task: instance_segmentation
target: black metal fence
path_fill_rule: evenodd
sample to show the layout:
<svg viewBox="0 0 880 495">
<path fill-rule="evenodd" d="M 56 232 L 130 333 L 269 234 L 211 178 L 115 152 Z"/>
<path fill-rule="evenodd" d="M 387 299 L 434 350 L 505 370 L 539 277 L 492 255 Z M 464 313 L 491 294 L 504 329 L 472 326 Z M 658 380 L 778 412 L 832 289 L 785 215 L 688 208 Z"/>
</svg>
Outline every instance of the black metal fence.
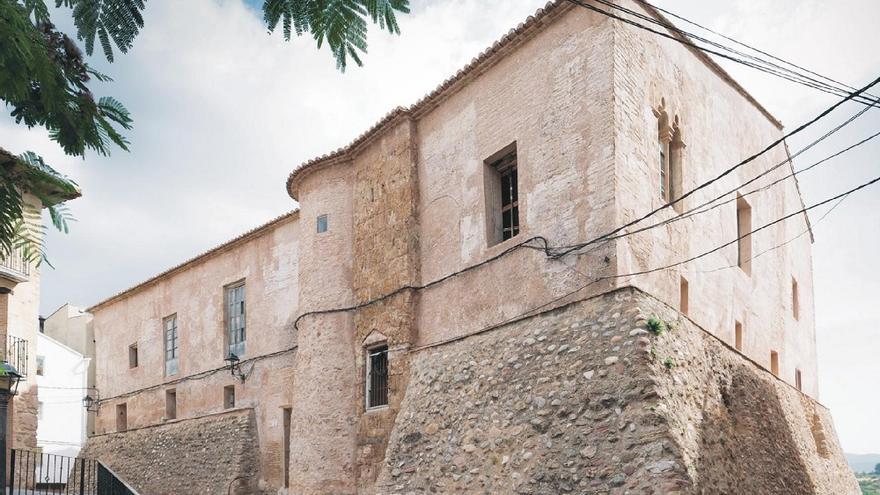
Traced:
<svg viewBox="0 0 880 495">
<path fill-rule="evenodd" d="M 136 495 L 138 494 L 118 478 L 112 471 L 96 460 L 42 453 L 24 450 L 12 449 L 9 456 L 8 488 L 7 495 L 50 495 L 54 494 L 75 495 Z"/>
</svg>

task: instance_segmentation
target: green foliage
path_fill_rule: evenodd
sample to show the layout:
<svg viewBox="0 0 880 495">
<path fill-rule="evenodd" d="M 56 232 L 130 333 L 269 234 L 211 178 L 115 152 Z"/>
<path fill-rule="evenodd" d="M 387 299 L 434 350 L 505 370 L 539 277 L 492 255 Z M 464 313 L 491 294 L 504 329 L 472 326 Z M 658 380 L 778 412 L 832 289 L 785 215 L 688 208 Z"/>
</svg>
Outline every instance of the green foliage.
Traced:
<svg viewBox="0 0 880 495">
<path fill-rule="evenodd" d="M 874 474 L 880 475 L 880 463 L 877 463 L 874 468 Z"/>
<path fill-rule="evenodd" d="M 663 360 L 663 364 L 667 369 L 671 369 L 677 366 L 677 364 L 673 358 L 669 357 L 668 357 Z"/>
<path fill-rule="evenodd" d="M 647 320 L 646 324 L 648 331 L 657 336 L 661 335 L 663 333 L 667 330 L 667 326 L 665 322 L 656 316 L 652 316 Z"/>
<path fill-rule="evenodd" d="M 47 208 L 53 226 L 63 233 L 69 232 L 69 223 L 74 220 L 61 200 L 77 194 L 77 186 L 73 181 L 59 174 L 44 162 L 42 158 L 30 151 L 16 158 L 0 152 L 0 214 L 0 258 L 5 258 L 18 251 L 28 263 L 39 263 L 46 260 L 43 242 L 46 228 L 42 223 L 40 206 Z M 36 207 L 25 205 L 22 190 L 34 195 L 41 204 Z"/>
<path fill-rule="evenodd" d="M 40 126 L 47 129 L 51 138 L 60 145 L 67 155 L 84 156 L 87 148 L 108 156 L 112 144 L 126 150 L 129 144 L 116 127 L 129 130 L 132 122 L 126 108 L 113 98 L 103 97 L 96 101 L 88 85 L 93 77 L 101 82 L 109 79 L 85 64 L 82 53 L 71 38 L 60 32 L 50 23 L 48 10 L 43 0 L 22 0 L 18 2 L 6 0 L 0 2 L 0 98 L 12 109 L 11 114 L 15 121 L 30 127 Z M 71 4 L 77 4 L 72 0 L 66 0 Z"/>
<path fill-rule="evenodd" d="M 862 476 L 861 475 L 858 479 L 859 484 L 863 495 L 880 495 L 880 479 L 870 476 L 870 475 L 866 477 Z"/>
<path fill-rule="evenodd" d="M 346 68 L 349 56 L 358 66 L 364 65 L 359 54 L 367 52 L 368 20 L 393 34 L 400 34 L 396 13 L 409 13 L 409 0 L 265 0 L 263 8 L 265 22 L 272 33 L 281 24 L 285 40 L 290 40 L 294 33 L 299 36 L 310 32 L 319 49 L 326 42 L 336 61 L 337 68 L 343 72 Z"/>
</svg>

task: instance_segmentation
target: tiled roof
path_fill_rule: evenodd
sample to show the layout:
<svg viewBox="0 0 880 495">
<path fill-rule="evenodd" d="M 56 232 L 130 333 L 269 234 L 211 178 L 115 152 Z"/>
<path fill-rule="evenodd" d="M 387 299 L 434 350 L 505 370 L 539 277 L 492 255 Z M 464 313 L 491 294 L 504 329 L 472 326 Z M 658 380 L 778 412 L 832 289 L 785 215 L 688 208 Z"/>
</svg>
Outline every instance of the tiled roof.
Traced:
<svg viewBox="0 0 880 495">
<path fill-rule="evenodd" d="M 344 147 L 305 162 L 293 170 L 287 179 L 287 191 L 292 198 L 296 199 L 296 182 L 306 170 L 315 169 L 320 165 L 329 165 L 348 159 L 351 154 L 374 139 L 393 123 L 405 118 L 416 118 L 437 106 L 442 100 L 453 94 L 469 81 L 485 71 L 512 50 L 528 39 L 558 16 L 572 8 L 573 4 L 566 0 L 553 0 L 548 3 L 477 56 L 461 69 L 411 106 L 395 108 L 370 128 Z M 782 129 L 782 124 L 759 103 L 721 67 L 702 51 L 688 47 L 694 54 L 751 103 L 778 128 Z M 669 25 L 674 26 L 672 22 L 646 2 L 637 0 L 651 15 Z M 672 35 L 682 39 L 687 39 L 680 34 L 670 31 Z"/>
<path fill-rule="evenodd" d="M 199 254 L 148 279 L 129 288 L 115 294 L 95 304 L 86 310 L 92 312 L 111 303 L 115 302 L 164 279 L 168 278 L 194 264 L 203 260 L 256 237 L 279 224 L 298 215 L 298 209 L 283 214 L 261 225 L 243 233 L 217 246 Z"/>
</svg>

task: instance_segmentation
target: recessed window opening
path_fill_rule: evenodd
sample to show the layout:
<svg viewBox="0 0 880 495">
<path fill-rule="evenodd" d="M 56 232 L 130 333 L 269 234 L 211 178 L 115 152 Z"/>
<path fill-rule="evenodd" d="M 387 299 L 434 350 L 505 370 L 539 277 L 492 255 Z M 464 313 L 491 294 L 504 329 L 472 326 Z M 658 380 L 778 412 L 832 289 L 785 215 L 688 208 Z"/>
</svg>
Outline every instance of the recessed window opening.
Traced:
<svg viewBox="0 0 880 495">
<path fill-rule="evenodd" d="M 166 411 L 165 415 L 167 420 L 175 419 L 177 416 L 177 408 L 176 393 L 176 389 L 166 390 L 165 398 L 166 400 Z"/>
<path fill-rule="evenodd" d="M 738 320 L 735 324 L 735 348 L 739 351 L 743 351 L 743 326 Z"/>
<path fill-rule="evenodd" d="M 802 375 L 800 370 L 796 368 L 795 373 L 795 384 L 796 388 L 800 391 L 802 391 Z"/>
<path fill-rule="evenodd" d="M 176 314 L 163 319 L 164 336 L 165 372 L 166 376 L 175 375 L 178 371 L 178 331 L 177 329 Z"/>
<path fill-rule="evenodd" d="M 234 354 L 239 357 L 244 357 L 246 350 L 246 322 L 245 299 L 245 286 L 244 281 L 225 287 L 225 309 L 226 327 L 227 355 Z"/>
<path fill-rule="evenodd" d="M 799 292 L 798 283 L 796 279 L 792 277 L 792 313 L 795 320 L 799 320 Z"/>
<path fill-rule="evenodd" d="M 516 143 L 513 143 L 485 161 L 485 185 L 488 245 L 493 245 L 516 236 L 520 232 L 518 190 L 518 173 Z"/>
<path fill-rule="evenodd" d="M 328 214 L 322 214 L 317 217 L 317 233 L 322 233 L 327 232 L 328 228 Z"/>
<path fill-rule="evenodd" d="M 689 307 L 689 285 L 688 281 L 685 277 L 681 276 L 680 279 L 680 312 L 685 315 L 688 315 Z"/>
<path fill-rule="evenodd" d="M 284 408 L 283 412 L 283 484 L 284 488 L 289 488 L 290 467 L 291 441 L 291 422 L 292 408 Z"/>
<path fill-rule="evenodd" d="M 137 342 L 129 346 L 128 352 L 129 358 L 129 367 L 134 368 L 138 367 L 138 349 Z"/>
<path fill-rule="evenodd" d="M 229 385 L 224 387 L 224 409 L 229 409 L 234 408 L 236 403 L 235 396 L 235 389 L 234 385 Z"/>
<path fill-rule="evenodd" d="M 738 266 L 747 274 L 751 274 L 752 241 L 752 237 L 750 233 L 752 230 L 752 212 L 751 207 L 741 195 L 737 195 L 737 226 Z"/>
<path fill-rule="evenodd" d="M 779 359 L 777 351 L 771 351 L 771 371 L 774 375 L 779 376 Z"/>
<path fill-rule="evenodd" d="M 125 403 L 116 405 L 116 421 L 117 431 L 123 432 L 127 430 L 127 405 Z"/>
<path fill-rule="evenodd" d="M 366 380 L 367 388 L 366 392 L 367 400 L 367 409 L 384 406 L 388 404 L 388 346 L 381 346 L 372 348 L 367 351 L 367 375 Z"/>
<path fill-rule="evenodd" d="M 661 100 L 661 107 L 654 111 L 658 125 L 658 137 L 657 141 L 658 149 L 659 193 L 662 203 L 670 203 L 682 195 L 683 190 L 682 175 L 682 151 L 684 147 L 678 121 L 678 115 L 671 119 L 665 108 L 665 100 Z M 680 211 L 683 203 L 679 201 L 674 204 L 675 209 Z"/>
</svg>

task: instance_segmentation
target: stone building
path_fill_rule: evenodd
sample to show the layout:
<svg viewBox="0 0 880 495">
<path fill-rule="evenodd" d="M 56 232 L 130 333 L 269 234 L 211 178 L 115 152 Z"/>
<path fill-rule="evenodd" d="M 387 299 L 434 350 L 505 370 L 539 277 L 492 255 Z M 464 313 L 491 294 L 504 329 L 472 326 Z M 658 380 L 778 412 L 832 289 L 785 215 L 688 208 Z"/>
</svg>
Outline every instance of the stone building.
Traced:
<svg viewBox="0 0 880 495">
<path fill-rule="evenodd" d="M 842 456 L 828 412 L 818 401 L 809 222 L 804 214 L 748 236 L 751 231 L 803 206 L 795 180 L 763 190 L 741 189 L 718 207 L 676 222 L 671 219 L 781 163 L 759 186 L 791 172 L 787 149 L 781 145 L 686 200 L 664 208 L 640 226 L 663 222 L 653 229 L 602 240 L 561 257 L 562 248 L 596 238 L 659 207 L 783 136 L 781 123 L 705 55 L 561 1 L 549 4 L 416 104 L 394 110 L 348 146 L 295 168 L 286 185 L 299 209 L 93 306 L 101 407 L 88 449 L 147 493 L 266 491 L 272 493 L 859 493 Z M 727 243 L 731 245 L 686 264 L 659 270 Z M 662 15 L 642 3 L 624 2 L 659 19 Z"/>
</svg>

